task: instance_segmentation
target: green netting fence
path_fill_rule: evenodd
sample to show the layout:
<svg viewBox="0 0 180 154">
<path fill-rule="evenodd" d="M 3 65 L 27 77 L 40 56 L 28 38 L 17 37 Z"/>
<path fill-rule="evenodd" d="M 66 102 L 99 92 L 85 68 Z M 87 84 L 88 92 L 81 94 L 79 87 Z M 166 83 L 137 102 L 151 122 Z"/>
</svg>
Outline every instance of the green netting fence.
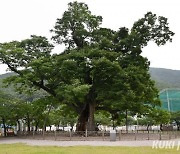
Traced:
<svg viewBox="0 0 180 154">
<path fill-rule="evenodd" d="M 180 111 L 180 89 L 165 89 L 161 91 L 160 94 L 160 99 L 162 102 L 162 108 L 169 111 L 173 112 Z"/>
</svg>

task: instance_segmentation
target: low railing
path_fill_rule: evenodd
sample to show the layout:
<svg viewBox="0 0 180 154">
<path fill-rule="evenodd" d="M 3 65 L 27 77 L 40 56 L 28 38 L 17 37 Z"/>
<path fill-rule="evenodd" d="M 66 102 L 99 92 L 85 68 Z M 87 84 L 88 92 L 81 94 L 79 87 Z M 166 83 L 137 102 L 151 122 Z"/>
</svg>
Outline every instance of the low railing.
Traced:
<svg viewBox="0 0 180 154">
<path fill-rule="evenodd" d="M 68 141 L 109 141 L 110 139 L 110 132 L 108 131 L 63 131 L 32 131 L 28 132 L 22 131 L 17 133 L 17 137 L 22 138 L 36 139 L 43 140 L 49 140 Z M 180 131 L 161 131 L 157 130 L 151 131 L 146 131 L 138 130 L 134 131 L 134 130 L 126 132 L 125 130 L 119 130 L 121 131 L 116 131 L 116 140 L 124 140 L 122 141 L 129 140 L 168 140 L 173 139 L 180 138 Z"/>
</svg>

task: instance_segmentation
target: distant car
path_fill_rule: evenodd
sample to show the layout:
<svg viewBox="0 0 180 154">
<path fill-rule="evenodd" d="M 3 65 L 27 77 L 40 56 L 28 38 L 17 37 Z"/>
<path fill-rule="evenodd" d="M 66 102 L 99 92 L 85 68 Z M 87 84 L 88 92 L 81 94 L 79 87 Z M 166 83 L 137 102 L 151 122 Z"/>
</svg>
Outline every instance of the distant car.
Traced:
<svg viewBox="0 0 180 154">
<path fill-rule="evenodd" d="M 14 136 L 15 135 L 14 130 L 10 129 L 12 130 L 8 130 L 7 132 L 7 136 Z"/>
</svg>

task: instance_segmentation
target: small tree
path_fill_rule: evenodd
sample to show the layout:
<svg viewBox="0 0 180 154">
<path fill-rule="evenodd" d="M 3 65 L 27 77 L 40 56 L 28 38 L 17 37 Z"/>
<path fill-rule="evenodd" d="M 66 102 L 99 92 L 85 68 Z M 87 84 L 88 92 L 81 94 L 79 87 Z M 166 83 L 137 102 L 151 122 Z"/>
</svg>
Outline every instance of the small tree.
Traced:
<svg viewBox="0 0 180 154">
<path fill-rule="evenodd" d="M 4 130 L 4 136 L 7 136 L 7 126 L 9 124 L 7 123 L 12 124 L 12 121 L 10 121 L 14 115 L 13 116 L 12 111 L 14 108 L 14 103 L 15 101 L 12 96 L 1 91 L 0 92 L 0 121 L 2 122 Z"/>
<path fill-rule="evenodd" d="M 75 112 L 66 105 L 61 105 L 59 106 L 50 113 L 50 118 L 51 124 L 57 126 L 59 129 L 60 124 L 63 128 L 64 131 L 64 127 L 68 125 L 72 126 L 71 127 L 71 129 L 72 131 L 75 124 L 77 121 L 77 116 L 76 112 Z"/>
<path fill-rule="evenodd" d="M 172 112 L 171 115 L 171 121 L 176 123 L 177 127 L 177 130 L 180 130 L 180 111 L 176 111 L 178 112 Z"/>
<path fill-rule="evenodd" d="M 138 123 L 141 125 L 147 125 L 147 130 L 149 130 L 149 127 L 153 125 L 158 125 L 162 126 L 162 124 L 168 124 L 170 121 L 171 116 L 169 112 L 161 109 L 155 108 L 152 110 L 148 112 L 150 113 L 148 113 L 144 116 L 142 118 L 138 119 Z M 162 129 L 161 127 L 160 129 Z"/>
</svg>

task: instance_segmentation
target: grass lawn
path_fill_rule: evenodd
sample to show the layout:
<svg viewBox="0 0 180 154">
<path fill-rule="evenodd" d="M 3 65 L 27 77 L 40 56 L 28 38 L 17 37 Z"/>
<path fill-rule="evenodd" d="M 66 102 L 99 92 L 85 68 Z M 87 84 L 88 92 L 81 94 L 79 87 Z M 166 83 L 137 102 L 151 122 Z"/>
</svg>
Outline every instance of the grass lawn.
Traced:
<svg viewBox="0 0 180 154">
<path fill-rule="evenodd" d="M 180 151 L 177 151 L 177 148 L 169 149 L 153 149 L 150 147 L 105 147 L 83 146 L 76 146 L 64 147 L 46 146 L 30 146 L 23 144 L 0 144 L 0 154 L 167 154 L 180 153 Z"/>
</svg>

